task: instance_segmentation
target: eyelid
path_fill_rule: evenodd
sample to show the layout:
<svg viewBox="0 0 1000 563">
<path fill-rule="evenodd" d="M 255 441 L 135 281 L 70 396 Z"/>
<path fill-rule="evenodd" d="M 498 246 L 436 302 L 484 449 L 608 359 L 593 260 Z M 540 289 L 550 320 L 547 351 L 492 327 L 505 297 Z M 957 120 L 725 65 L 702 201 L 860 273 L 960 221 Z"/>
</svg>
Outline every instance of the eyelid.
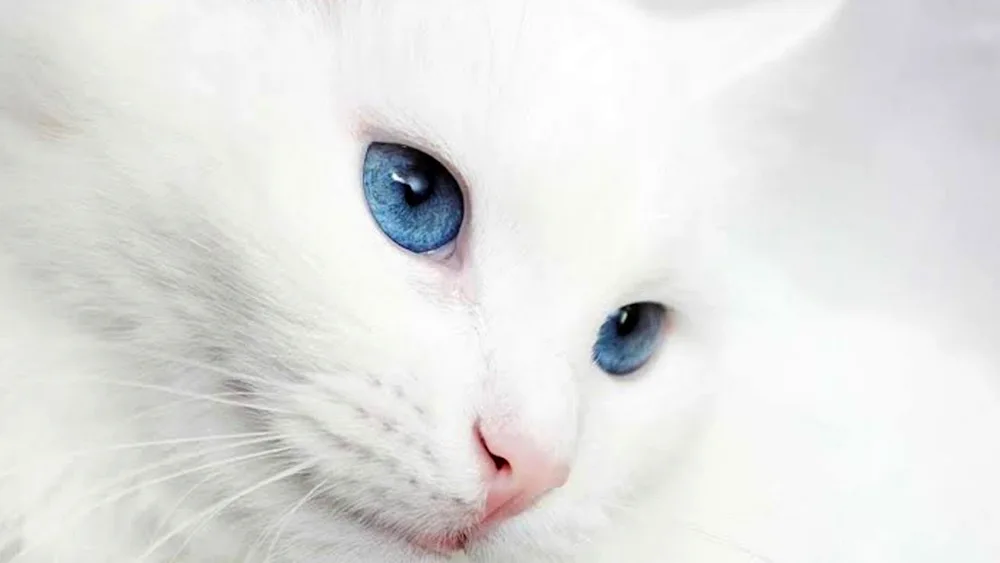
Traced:
<svg viewBox="0 0 1000 563">
<path fill-rule="evenodd" d="M 417 149 L 432 157 L 444 166 L 464 188 L 463 176 L 453 163 L 453 152 L 449 150 L 446 143 L 435 140 L 429 132 L 434 129 L 423 127 L 411 122 L 408 127 L 404 127 L 396 120 L 387 119 L 374 112 L 368 112 L 365 117 L 361 118 L 356 128 L 356 138 L 364 147 L 374 143 L 381 143 L 403 145 Z"/>
<path fill-rule="evenodd" d="M 364 148 L 373 143 L 399 144 L 415 148 L 436 159 L 452 176 L 462 190 L 465 198 L 465 212 L 468 217 L 474 196 L 471 189 L 472 184 L 471 175 L 457 163 L 461 160 L 443 141 L 435 140 L 431 134 L 432 128 L 421 126 L 410 119 L 408 126 L 404 126 L 397 120 L 388 119 L 376 111 L 368 110 L 359 119 L 355 128 L 357 140 Z"/>
<path fill-rule="evenodd" d="M 455 256 L 457 251 L 459 238 L 462 236 L 462 229 L 460 229 L 459 234 L 451 241 L 445 245 L 439 248 L 419 254 L 418 256 L 432 260 L 437 262 L 446 263 L 452 260 Z"/>
</svg>

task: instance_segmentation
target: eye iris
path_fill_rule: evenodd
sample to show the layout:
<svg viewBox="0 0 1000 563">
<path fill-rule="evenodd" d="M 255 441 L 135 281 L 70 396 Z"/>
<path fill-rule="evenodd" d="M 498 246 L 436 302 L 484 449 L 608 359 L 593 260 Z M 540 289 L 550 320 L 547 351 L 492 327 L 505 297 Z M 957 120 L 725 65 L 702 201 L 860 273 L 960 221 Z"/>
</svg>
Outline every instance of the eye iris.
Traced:
<svg viewBox="0 0 1000 563">
<path fill-rule="evenodd" d="M 635 372 L 648 362 L 660 344 L 667 311 L 665 307 L 656 303 L 644 302 L 627 305 L 609 316 L 599 330 L 597 339 L 593 347 L 593 360 L 602 370 L 611 375 L 622 376 Z"/>
<path fill-rule="evenodd" d="M 404 145 L 385 143 L 372 143 L 366 152 L 363 169 L 363 181 L 364 193 L 369 210 L 378 226 L 387 237 L 402 248 L 415 253 L 425 253 L 444 247 L 458 236 L 464 217 L 464 198 L 458 183 L 442 164 L 426 153 Z"/>
</svg>

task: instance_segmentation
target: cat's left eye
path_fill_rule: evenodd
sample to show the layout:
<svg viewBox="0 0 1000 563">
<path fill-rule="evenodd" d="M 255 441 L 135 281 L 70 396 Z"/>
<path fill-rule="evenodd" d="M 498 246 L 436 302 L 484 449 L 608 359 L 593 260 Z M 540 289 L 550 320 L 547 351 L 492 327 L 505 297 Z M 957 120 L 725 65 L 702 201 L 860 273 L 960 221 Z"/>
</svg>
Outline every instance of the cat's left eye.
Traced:
<svg viewBox="0 0 1000 563">
<path fill-rule="evenodd" d="M 606 318 L 599 330 L 592 352 L 594 364 L 610 375 L 624 376 L 639 370 L 650 360 L 661 343 L 669 312 L 667 308 L 660 304 L 651 302 L 639 302 L 622 307 Z"/>
<path fill-rule="evenodd" d="M 437 160 L 424 152 L 405 145 L 386 143 L 373 143 L 367 148 L 363 168 L 363 183 L 365 198 L 369 209 L 380 230 L 397 245 L 411 252 L 419 254 L 442 250 L 457 238 L 464 219 L 464 197 L 458 183 L 450 172 Z"/>
</svg>

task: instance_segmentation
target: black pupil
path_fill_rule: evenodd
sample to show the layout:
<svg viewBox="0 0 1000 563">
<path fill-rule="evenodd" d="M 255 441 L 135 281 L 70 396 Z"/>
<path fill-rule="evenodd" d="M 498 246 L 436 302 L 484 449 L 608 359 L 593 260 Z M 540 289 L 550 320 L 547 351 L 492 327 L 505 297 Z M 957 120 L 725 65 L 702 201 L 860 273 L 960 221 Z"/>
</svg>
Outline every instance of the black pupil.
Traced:
<svg viewBox="0 0 1000 563">
<path fill-rule="evenodd" d="M 433 187 L 425 174 L 416 171 L 412 171 L 393 179 L 398 183 L 402 185 L 404 192 L 404 199 L 409 206 L 415 207 L 427 201 L 433 193 Z"/>
<path fill-rule="evenodd" d="M 627 336 L 635 330 L 639 322 L 640 312 L 636 306 L 628 306 L 620 309 L 618 315 L 616 327 L 616 334 L 621 337 Z"/>
</svg>

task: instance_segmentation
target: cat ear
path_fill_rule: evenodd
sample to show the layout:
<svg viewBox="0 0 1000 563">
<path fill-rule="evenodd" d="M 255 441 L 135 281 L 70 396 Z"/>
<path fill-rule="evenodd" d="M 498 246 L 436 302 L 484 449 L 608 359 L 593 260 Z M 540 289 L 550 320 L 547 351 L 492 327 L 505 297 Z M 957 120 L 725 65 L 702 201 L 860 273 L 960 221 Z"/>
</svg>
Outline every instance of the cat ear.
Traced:
<svg viewBox="0 0 1000 563">
<path fill-rule="evenodd" d="M 658 25 L 657 34 L 665 42 L 667 50 L 689 77 L 691 85 L 695 90 L 709 95 L 724 88 L 787 53 L 815 34 L 837 14 L 845 0 L 634 0 L 643 8 L 657 17 Z"/>
</svg>

